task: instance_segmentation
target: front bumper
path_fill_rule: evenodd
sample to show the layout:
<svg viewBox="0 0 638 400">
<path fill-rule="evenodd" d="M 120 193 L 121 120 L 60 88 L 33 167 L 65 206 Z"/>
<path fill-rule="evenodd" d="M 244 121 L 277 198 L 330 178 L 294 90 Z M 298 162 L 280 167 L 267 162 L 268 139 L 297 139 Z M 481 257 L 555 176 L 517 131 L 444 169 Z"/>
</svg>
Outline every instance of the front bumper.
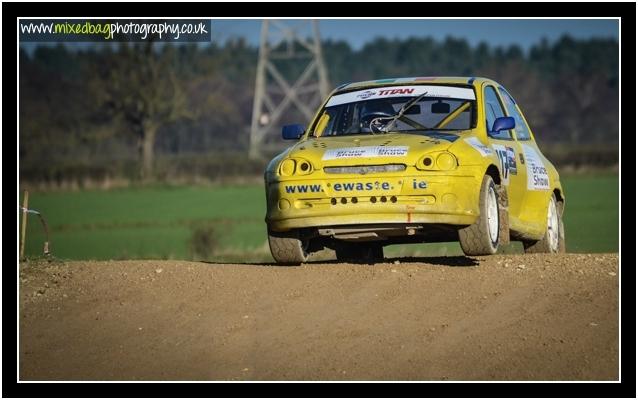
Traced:
<svg viewBox="0 0 638 400">
<path fill-rule="evenodd" d="M 474 223 L 479 213 L 478 205 L 481 180 L 475 175 L 462 175 L 458 173 L 453 175 L 425 174 L 401 176 L 395 174 L 382 176 L 323 177 L 318 179 L 303 179 L 267 182 L 267 210 L 266 221 L 270 229 L 276 231 L 286 231 L 292 229 L 338 225 L 416 223 L 462 225 L 469 225 Z"/>
</svg>

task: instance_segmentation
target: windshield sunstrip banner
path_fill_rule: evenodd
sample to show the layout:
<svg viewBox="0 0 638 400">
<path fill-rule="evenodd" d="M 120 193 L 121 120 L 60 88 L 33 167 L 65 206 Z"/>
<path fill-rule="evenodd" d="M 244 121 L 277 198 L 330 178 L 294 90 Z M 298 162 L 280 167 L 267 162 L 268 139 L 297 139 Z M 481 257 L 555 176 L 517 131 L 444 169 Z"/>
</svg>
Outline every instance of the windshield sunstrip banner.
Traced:
<svg viewBox="0 0 638 400">
<path fill-rule="evenodd" d="M 417 97 L 427 92 L 427 97 L 438 97 L 460 99 L 471 100 L 475 100 L 475 94 L 473 89 L 449 86 L 429 85 L 418 85 L 414 86 L 402 86 L 380 87 L 350 92 L 334 96 L 327 102 L 326 107 L 334 106 L 366 100 L 385 98 L 402 97 Z"/>
</svg>

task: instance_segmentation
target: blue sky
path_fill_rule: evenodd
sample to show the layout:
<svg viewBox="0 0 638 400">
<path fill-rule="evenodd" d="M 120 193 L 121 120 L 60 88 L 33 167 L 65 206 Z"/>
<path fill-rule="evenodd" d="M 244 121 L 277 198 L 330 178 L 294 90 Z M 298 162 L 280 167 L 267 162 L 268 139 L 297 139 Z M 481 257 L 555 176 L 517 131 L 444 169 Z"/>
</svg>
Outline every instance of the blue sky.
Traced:
<svg viewBox="0 0 638 400">
<path fill-rule="evenodd" d="M 451 36 L 465 38 L 473 47 L 481 41 L 485 41 L 492 46 L 505 46 L 517 44 L 527 50 L 545 36 L 551 43 L 566 33 L 576 38 L 604 37 L 618 39 L 619 29 L 618 20 L 446 20 L 320 20 L 319 27 L 322 38 L 347 40 L 353 48 L 358 49 L 376 37 L 394 38 L 419 37 L 430 36 L 438 40 Z M 258 45 L 261 27 L 261 20 L 213 20 L 212 25 L 213 39 L 224 41 L 232 37 L 245 37 L 251 44 Z M 287 20 L 287 23 L 295 23 L 299 21 Z"/>
</svg>

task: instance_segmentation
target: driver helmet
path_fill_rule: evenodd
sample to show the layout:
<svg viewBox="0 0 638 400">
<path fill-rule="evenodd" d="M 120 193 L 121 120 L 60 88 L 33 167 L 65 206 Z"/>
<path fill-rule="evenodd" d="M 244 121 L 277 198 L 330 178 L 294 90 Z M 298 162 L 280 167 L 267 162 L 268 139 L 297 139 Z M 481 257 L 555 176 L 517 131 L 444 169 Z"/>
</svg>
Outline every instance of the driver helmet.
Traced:
<svg viewBox="0 0 638 400">
<path fill-rule="evenodd" d="M 370 114 L 374 113 L 378 113 L 385 114 L 392 117 L 396 112 L 389 101 L 386 99 L 376 99 L 374 100 L 370 100 L 364 103 L 362 108 L 361 115 L 363 117 Z"/>
<path fill-rule="evenodd" d="M 362 132 L 370 132 L 370 126 L 362 122 L 366 120 L 366 116 L 373 114 L 376 114 L 376 116 L 393 116 L 396 112 L 392 106 L 392 104 L 386 99 L 377 99 L 371 100 L 365 102 L 361 108 L 360 119 L 361 123 L 360 128 Z"/>
</svg>

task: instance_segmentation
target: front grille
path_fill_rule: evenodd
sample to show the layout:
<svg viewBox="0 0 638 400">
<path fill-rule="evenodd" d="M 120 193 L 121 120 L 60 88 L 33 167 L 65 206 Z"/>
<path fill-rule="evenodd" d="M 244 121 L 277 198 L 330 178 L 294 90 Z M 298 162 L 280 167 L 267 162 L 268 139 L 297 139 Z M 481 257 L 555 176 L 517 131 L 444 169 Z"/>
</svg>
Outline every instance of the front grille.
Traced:
<svg viewBox="0 0 638 400">
<path fill-rule="evenodd" d="M 376 165 L 354 166 L 342 166 L 324 167 L 324 172 L 330 174 L 356 174 L 363 175 L 373 173 L 398 172 L 406 171 L 406 165 L 402 164 L 387 164 L 385 165 Z"/>
</svg>

